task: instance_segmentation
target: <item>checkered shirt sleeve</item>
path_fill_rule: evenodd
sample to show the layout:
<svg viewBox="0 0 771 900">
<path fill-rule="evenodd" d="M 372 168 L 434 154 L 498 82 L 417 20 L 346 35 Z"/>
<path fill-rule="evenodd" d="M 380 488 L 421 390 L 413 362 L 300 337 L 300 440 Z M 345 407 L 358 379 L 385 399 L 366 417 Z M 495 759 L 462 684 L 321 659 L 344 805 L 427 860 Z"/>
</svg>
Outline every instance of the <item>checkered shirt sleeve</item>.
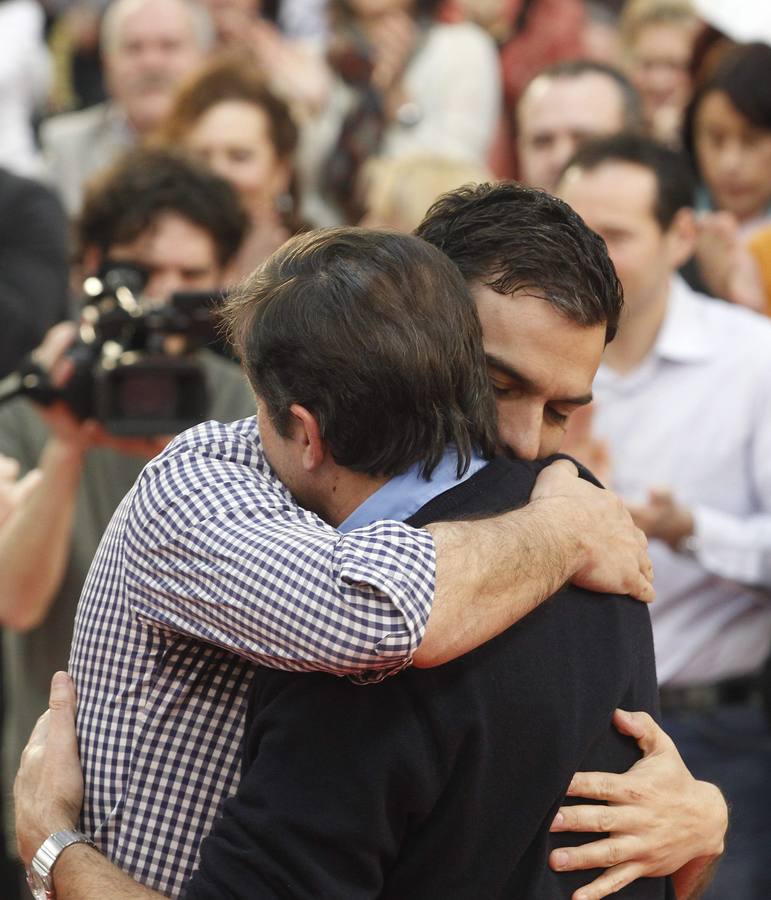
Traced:
<svg viewBox="0 0 771 900">
<path fill-rule="evenodd" d="M 298 507 L 264 461 L 253 418 L 231 429 L 211 422 L 189 432 L 166 453 L 147 467 L 140 479 L 128 514 L 125 551 L 126 581 L 129 603 L 141 621 L 220 646 L 253 662 L 284 669 L 323 670 L 339 673 L 389 672 L 408 664 L 422 637 L 433 596 L 435 568 L 434 544 L 429 534 L 388 520 L 342 535 L 314 515 Z"/>
</svg>

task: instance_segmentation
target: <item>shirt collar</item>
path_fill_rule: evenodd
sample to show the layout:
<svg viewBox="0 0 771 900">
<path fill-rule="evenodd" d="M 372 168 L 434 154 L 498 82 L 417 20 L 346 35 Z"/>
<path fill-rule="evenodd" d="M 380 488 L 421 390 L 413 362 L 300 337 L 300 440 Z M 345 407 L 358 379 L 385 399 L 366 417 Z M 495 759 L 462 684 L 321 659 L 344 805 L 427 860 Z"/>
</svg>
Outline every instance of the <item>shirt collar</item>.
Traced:
<svg viewBox="0 0 771 900">
<path fill-rule="evenodd" d="M 704 321 L 703 312 L 700 302 L 700 295 L 696 294 L 678 274 L 672 278 L 666 314 L 658 335 L 654 349 L 655 355 L 662 359 L 685 363 L 710 359 L 715 351 L 714 341 Z M 711 300 L 708 302 L 724 302 L 719 300 Z"/>
<path fill-rule="evenodd" d="M 404 521 L 436 496 L 465 481 L 486 465 L 487 461 L 475 452 L 467 471 L 457 478 L 457 453 L 454 447 L 448 449 L 428 480 L 420 475 L 418 463 L 405 472 L 392 478 L 371 495 L 350 514 L 338 527 L 339 531 L 345 533 L 383 519 Z"/>
</svg>

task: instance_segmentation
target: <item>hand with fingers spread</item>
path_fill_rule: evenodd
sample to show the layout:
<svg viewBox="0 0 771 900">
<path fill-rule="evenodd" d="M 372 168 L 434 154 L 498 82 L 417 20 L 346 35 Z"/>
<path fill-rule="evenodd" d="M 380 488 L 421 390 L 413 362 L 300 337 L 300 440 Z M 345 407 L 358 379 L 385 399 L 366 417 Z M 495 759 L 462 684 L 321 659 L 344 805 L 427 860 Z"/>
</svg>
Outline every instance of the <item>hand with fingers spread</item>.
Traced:
<svg viewBox="0 0 771 900">
<path fill-rule="evenodd" d="M 629 595 L 647 602 L 654 600 L 652 563 L 647 551 L 647 538 L 636 525 L 622 502 L 613 492 L 599 488 L 587 481 L 579 478 L 576 466 L 568 460 L 559 460 L 541 471 L 531 495 L 531 501 L 560 498 L 565 507 L 565 515 L 573 523 L 576 539 L 581 547 L 581 563 L 571 577 L 573 584 L 588 590 Z"/>
<path fill-rule="evenodd" d="M 628 772 L 620 775 L 594 772 L 576 773 L 568 790 L 570 796 L 602 801 L 601 805 L 564 806 L 559 811 L 551 828 L 553 832 L 584 832 L 605 834 L 609 836 L 580 846 L 556 849 L 551 855 L 550 864 L 555 870 L 568 871 L 603 867 L 606 872 L 573 895 L 573 900 L 597 900 L 615 892 L 638 878 L 672 874 L 679 900 L 693 896 L 692 891 L 722 852 L 727 823 L 727 807 L 721 793 L 714 785 L 694 779 L 684 764 L 674 744 L 647 713 L 616 710 L 613 721 L 619 731 L 635 738 L 644 755 Z"/>
</svg>

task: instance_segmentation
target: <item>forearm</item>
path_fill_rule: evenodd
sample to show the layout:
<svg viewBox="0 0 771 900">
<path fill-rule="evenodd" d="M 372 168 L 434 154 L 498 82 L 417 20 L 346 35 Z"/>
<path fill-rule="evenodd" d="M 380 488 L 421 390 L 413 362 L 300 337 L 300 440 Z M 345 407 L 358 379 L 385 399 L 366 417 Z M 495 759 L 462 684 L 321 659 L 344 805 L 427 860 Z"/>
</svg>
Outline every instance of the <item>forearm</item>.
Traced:
<svg viewBox="0 0 771 900">
<path fill-rule="evenodd" d="M 694 525 L 694 549 L 699 562 L 712 573 L 737 582 L 758 586 L 771 587 L 771 514 L 762 514 L 738 516 L 705 506 L 696 506 L 693 511 Z"/>
<path fill-rule="evenodd" d="M 581 564 L 583 548 L 572 522 L 558 499 L 533 502 L 522 508 L 491 519 L 471 522 L 443 523 L 427 526 L 436 543 L 437 563 L 435 596 L 423 640 L 413 658 L 415 666 L 428 667 L 441 664 L 466 653 L 500 633 L 530 612 L 571 578 Z"/>
<path fill-rule="evenodd" d="M 20 507 L 13 512 L 0 531 L 0 622 L 7 628 L 24 631 L 32 628 L 44 618 L 63 576 L 67 558 L 82 463 L 82 451 L 53 437 L 46 445 L 40 462 L 41 480 Z"/>
<path fill-rule="evenodd" d="M 53 872 L 57 900 L 103 900 L 108 897 L 119 897 L 123 900 L 150 900 L 150 898 L 161 898 L 165 895 L 142 886 L 112 863 L 98 851 L 85 844 L 75 844 L 63 851 L 56 863 Z"/>
</svg>

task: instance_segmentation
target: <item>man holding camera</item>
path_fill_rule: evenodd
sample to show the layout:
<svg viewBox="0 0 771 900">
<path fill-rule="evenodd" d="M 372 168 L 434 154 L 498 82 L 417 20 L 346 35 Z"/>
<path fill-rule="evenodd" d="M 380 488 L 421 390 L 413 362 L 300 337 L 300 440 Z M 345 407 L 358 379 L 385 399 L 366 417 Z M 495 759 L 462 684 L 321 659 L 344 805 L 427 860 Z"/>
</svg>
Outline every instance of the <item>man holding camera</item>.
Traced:
<svg viewBox="0 0 771 900">
<path fill-rule="evenodd" d="M 10 786 L 26 736 L 46 700 L 50 675 L 58 666 L 66 669 L 76 605 L 92 558 L 113 511 L 134 482 L 144 464 L 166 444 L 168 436 L 116 437 L 95 421 L 80 422 L 63 401 L 44 408 L 19 397 L 0 409 L 0 453 L 19 461 L 22 473 L 39 468 L 39 480 L 5 523 L 0 538 L 0 620 L 5 629 L 6 739 L 4 749 L 5 784 Z M 204 169 L 165 153 L 141 151 L 126 157 L 93 186 L 78 224 L 79 275 L 88 276 L 100 270 L 106 261 L 133 263 L 147 271 L 144 295 L 164 301 L 178 291 L 220 291 L 224 269 L 240 245 L 246 221 L 230 186 Z M 253 413 L 253 398 L 237 366 L 205 349 L 195 354 L 205 370 L 212 406 L 200 417 L 228 421 Z M 73 323 L 63 323 L 50 330 L 36 354 L 39 365 L 52 368 L 52 380 L 61 385 L 73 372 L 66 353 L 77 331 Z"/>
</svg>

